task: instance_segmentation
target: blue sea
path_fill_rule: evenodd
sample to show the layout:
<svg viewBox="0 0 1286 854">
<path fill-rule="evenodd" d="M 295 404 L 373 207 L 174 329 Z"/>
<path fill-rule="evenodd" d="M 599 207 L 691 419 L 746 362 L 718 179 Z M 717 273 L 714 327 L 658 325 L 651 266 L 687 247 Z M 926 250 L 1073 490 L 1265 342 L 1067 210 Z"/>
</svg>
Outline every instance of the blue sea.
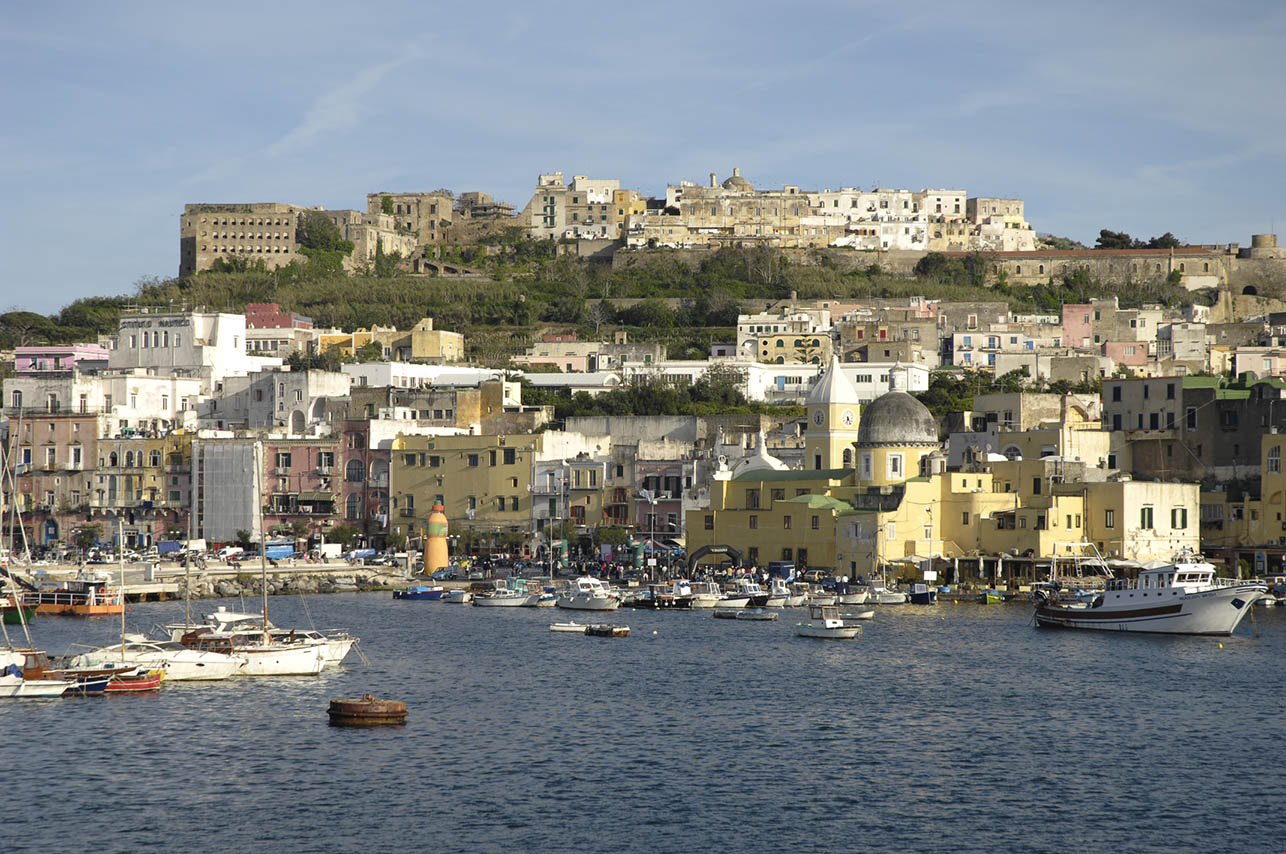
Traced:
<svg viewBox="0 0 1286 854">
<path fill-rule="evenodd" d="M 707 612 L 618 612 L 606 618 L 632 627 L 628 639 L 605 639 L 550 633 L 549 622 L 587 616 L 542 609 L 492 609 L 392 599 L 385 593 L 271 599 L 273 622 L 286 626 L 346 627 L 360 635 L 363 655 L 320 677 L 167 684 L 158 694 L 0 703 L 8 797 L 0 838 L 4 851 L 203 852 L 573 851 L 600 852 L 828 851 L 1276 851 L 1280 848 L 1286 614 L 1262 608 L 1229 639 L 1158 637 L 1033 629 L 1030 605 L 885 606 L 853 642 L 808 640 L 793 636 L 794 610 L 772 623 L 713 620 Z M 328 726 L 328 700 L 365 694 L 405 700 L 411 713 L 404 728 L 348 729 Z M 36 619 L 35 643 L 57 654 L 112 640 L 119 627 L 111 620 Z M 182 602 L 131 606 L 131 630 L 182 618 Z M 193 602 L 194 613 L 243 605 L 233 599 Z"/>
</svg>

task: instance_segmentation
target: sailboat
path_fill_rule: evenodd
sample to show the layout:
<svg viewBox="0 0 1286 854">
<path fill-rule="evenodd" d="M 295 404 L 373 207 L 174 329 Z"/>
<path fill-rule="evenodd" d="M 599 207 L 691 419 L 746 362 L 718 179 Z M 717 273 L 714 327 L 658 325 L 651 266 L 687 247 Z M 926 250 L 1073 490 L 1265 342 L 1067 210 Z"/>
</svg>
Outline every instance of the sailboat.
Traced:
<svg viewBox="0 0 1286 854">
<path fill-rule="evenodd" d="M 246 660 L 243 673 L 250 676 L 277 676 L 318 675 L 327 662 L 327 641 L 310 638 L 281 641 L 274 638 L 268 616 L 268 605 L 266 547 L 267 539 L 263 524 L 261 477 L 262 469 L 262 444 L 257 442 L 254 490 L 257 527 L 259 532 L 262 611 L 262 625 L 257 631 L 249 633 L 226 631 L 207 626 L 190 632 L 182 638 L 184 646 L 235 655 Z"/>
</svg>

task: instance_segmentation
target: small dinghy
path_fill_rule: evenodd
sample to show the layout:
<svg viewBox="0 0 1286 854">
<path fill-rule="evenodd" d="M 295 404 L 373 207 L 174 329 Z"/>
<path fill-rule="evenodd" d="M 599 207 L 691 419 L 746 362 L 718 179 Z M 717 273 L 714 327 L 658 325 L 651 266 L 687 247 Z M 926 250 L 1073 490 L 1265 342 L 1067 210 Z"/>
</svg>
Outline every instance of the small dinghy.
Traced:
<svg viewBox="0 0 1286 854">
<path fill-rule="evenodd" d="M 573 622 L 566 622 L 562 623 L 554 623 L 549 626 L 551 632 L 581 634 L 585 634 L 588 625 Z"/>
</svg>

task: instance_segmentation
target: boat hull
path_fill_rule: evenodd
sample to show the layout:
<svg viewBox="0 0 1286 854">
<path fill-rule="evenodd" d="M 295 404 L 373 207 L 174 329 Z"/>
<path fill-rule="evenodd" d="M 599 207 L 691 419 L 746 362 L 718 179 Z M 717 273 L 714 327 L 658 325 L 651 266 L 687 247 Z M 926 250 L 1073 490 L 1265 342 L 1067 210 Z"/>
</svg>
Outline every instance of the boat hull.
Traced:
<svg viewBox="0 0 1286 854">
<path fill-rule="evenodd" d="M 529 596 L 525 595 L 519 595 L 515 596 L 474 596 L 472 604 L 477 607 L 523 607 L 527 605 Z"/>
<path fill-rule="evenodd" d="M 45 680 L 25 679 L 20 676 L 2 675 L 0 679 L 0 698 L 28 699 L 61 697 L 74 685 L 70 682 L 59 680 Z"/>
<path fill-rule="evenodd" d="M 860 632 L 860 627 L 855 626 L 831 627 L 824 627 L 807 624 L 797 624 L 795 630 L 796 636 L 819 639 L 854 639 Z"/>
<path fill-rule="evenodd" d="M 557 602 L 557 607 L 572 610 L 597 611 L 613 611 L 620 607 L 619 600 L 609 597 L 605 598 L 577 596 L 569 597 L 560 597 Z"/>
<path fill-rule="evenodd" d="M 1262 586 L 1232 586 L 1185 594 L 1172 601 L 1158 601 L 1156 605 L 1133 604 L 1122 607 L 1070 607 L 1059 605 L 1039 605 L 1035 614 L 1036 624 L 1041 627 L 1166 634 L 1230 636 L 1262 594 Z"/>
<path fill-rule="evenodd" d="M 259 647 L 238 647 L 235 651 L 237 656 L 244 658 L 246 662 L 242 673 L 248 676 L 283 676 L 318 675 L 324 666 L 326 659 L 326 648 L 322 645 L 307 645 L 273 644 Z"/>
</svg>

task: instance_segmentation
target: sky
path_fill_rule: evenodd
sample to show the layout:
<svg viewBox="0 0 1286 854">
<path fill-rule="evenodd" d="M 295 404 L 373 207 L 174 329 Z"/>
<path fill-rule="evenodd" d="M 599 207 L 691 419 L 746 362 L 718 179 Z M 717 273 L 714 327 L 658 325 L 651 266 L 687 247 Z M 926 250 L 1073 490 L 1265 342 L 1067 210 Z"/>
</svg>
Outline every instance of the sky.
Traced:
<svg viewBox="0 0 1286 854">
<path fill-rule="evenodd" d="M 661 196 L 667 184 L 729 175 L 734 165 L 757 186 L 951 188 L 977 195 L 1022 198 L 1035 230 L 1092 243 L 1102 227 L 1146 238 L 1169 231 L 1189 243 L 1241 243 L 1286 221 L 1286 114 L 1283 93 L 1286 3 L 1264 2 L 985 2 L 705 2 L 656 0 L 631 4 L 368 2 L 9 2 L 0 18 L 0 247 L 0 309 L 53 313 L 78 297 L 131 294 L 142 277 L 177 275 L 180 214 L 185 203 L 271 201 L 363 210 L 368 191 L 483 190 L 522 209 L 542 171 L 620 179 L 622 186 Z"/>
</svg>

